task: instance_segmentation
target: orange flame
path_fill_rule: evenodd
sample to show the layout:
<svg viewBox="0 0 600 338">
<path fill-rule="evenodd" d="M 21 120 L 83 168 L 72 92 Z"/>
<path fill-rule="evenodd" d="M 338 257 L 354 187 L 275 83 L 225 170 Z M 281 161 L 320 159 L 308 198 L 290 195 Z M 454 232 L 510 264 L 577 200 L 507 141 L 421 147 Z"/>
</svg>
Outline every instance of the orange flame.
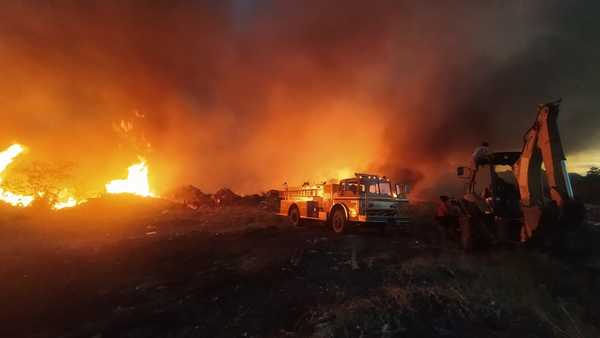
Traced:
<svg viewBox="0 0 600 338">
<path fill-rule="evenodd" d="M 0 153 L 0 173 L 2 173 L 10 163 L 12 163 L 14 159 L 24 151 L 24 147 L 19 144 L 13 144 L 5 150 L 4 151 Z"/>
<path fill-rule="evenodd" d="M 145 197 L 157 196 L 151 192 L 148 180 L 148 167 L 144 159 L 140 158 L 140 163 L 132 165 L 128 168 L 128 177 L 125 179 L 120 179 L 114 180 L 106 184 L 106 190 L 108 193 L 115 194 L 129 193 Z"/>
<path fill-rule="evenodd" d="M 58 193 L 57 200 L 52 206 L 52 209 L 57 210 L 74 207 L 85 202 L 87 202 L 87 199 L 85 199 L 79 200 L 74 197 L 68 189 L 63 189 Z"/>
<path fill-rule="evenodd" d="M 34 196 L 16 194 L 12 192 L 5 190 L 0 187 L 0 200 L 5 202 L 14 206 L 18 206 L 25 207 L 31 204 L 34 199 Z M 1 153 L 0 151 L 0 174 L 12 163 L 14 159 L 18 156 L 24 151 L 24 147 L 18 144 L 14 144 Z M 0 183 L 2 180 L 0 176 Z"/>
<path fill-rule="evenodd" d="M 148 167 L 144 159 L 140 158 L 140 162 L 132 165 L 128 168 L 128 178 L 113 180 L 105 185 L 106 192 L 113 194 L 129 193 L 145 197 L 152 197 L 157 196 L 151 191 L 148 179 Z M 34 192 L 30 195 L 21 195 L 4 189 L 0 187 L 0 201 L 3 201 L 13 206 L 26 207 L 30 205 L 38 197 L 43 197 L 44 193 L 38 192 Z M 50 207 L 55 210 L 73 207 L 87 201 L 86 199 L 80 200 L 76 199 L 72 193 L 67 189 L 63 189 L 58 194 L 56 199 Z M 0 175 L 5 171 L 5 170 L 25 149 L 22 145 L 14 144 L 0 153 Z M 0 183 L 2 182 L 2 177 L 0 176 Z"/>
<path fill-rule="evenodd" d="M 13 206 L 24 207 L 30 206 L 32 202 L 36 199 L 36 196 L 43 197 L 43 193 L 38 192 L 31 195 L 25 195 L 17 194 L 7 190 L 0 188 L 0 200 L 5 202 Z M 15 158 L 21 154 L 25 149 L 21 144 L 14 144 L 1 153 L 0 151 L 0 174 L 13 162 Z M 72 196 L 65 188 L 59 194 L 59 200 L 52 205 L 52 208 L 56 210 L 75 206 L 81 203 L 85 202 L 85 200 L 79 201 Z M 0 183 L 2 180 L 0 177 Z"/>
</svg>

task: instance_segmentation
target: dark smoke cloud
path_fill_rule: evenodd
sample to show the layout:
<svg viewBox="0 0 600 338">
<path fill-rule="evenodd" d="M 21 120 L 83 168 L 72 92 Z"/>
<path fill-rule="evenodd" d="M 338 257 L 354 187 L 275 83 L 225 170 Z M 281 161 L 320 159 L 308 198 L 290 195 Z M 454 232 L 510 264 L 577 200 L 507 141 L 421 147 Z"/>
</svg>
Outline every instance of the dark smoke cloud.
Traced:
<svg viewBox="0 0 600 338">
<path fill-rule="evenodd" d="M 428 129 L 426 142 L 415 142 L 413 147 L 401 147 L 409 150 L 408 159 L 429 167 L 429 172 L 443 172 L 447 160 L 451 162 L 457 158 L 468 159 L 468 151 L 482 140 L 489 140 L 495 149 L 520 150 L 523 132 L 534 122 L 536 104 L 563 97 L 564 101 L 560 123 L 567 152 L 572 154 L 595 148 L 598 144 L 594 137 L 600 133 L 600 115 L 594 112 L 599 103 L 596 94 L 600 86 L 593 74 L 599 74 L 600 69 L 596 61 L 600 53 L 600 45 L 595 37 L 600 28 L 592 13 L 600 7 L 595 3 L 548 3 L 523 2 L 512 5 L 496 3 L 486 10 L 488 27 L 479 22 L 469 28 L 472 32 L 484 30 L 486 34 L 478 34 L 471 49 L 465 55 L 450 53 L 440 66 L 442 81 L 432 81 L 433 87 L 428 91 L 438 103 L 418 109 L 420 114 L 435 115 L 435 110 L 444 110 L 443 119 L 431 121 L 424 120 L 427 125 L 420 129 Z M 400 136 L 399 141 L 401 145 L 407 140 Z M 422 154 L 429 154 L 428 159 L 423 159 Z M 467 34 L 461 35 L 462 39 L 469 38 Z M 397 163 L 390 168 L 398 167 Z"/>
<path fill-rule="evenodd" d="M 275 186 L 285 181 L 296 182 L 334 175 L 338 169 L 379 171 L 413 182 L 426 194 L 448 179 L 454 166 L 467 161 L 471 149 L 485 138 L 497 149 L 520 149 L 522 134 L 534 118 L 536 104 L 562 96 L 565 101 L 560 123 L 568 153 L 583 152 L 597 146 L 592 136 L 598 133 L 598 59 L 600 48 L 596 38 L 600 25 L 593 16 L 599 8 L 595 2 L 523 1 L 440 1 L 428 3 L 404 1 L 127 1 L 109 4 L 105 2 L 25 1 L 5 4 L 0 15 L 0 63 L 5 71 L 0 81 L 1 145 L 17 140 L 29 145 L 33 156 L 76 160 L 82 177 L 91 176 L 95 185 L 116 176 L 139 155 L 147 156 L 159 187 L 192 182 L 209 191 L 225 185 L 246 193 Z M 118 128 L 121 120 L 132 122 L 133 128 Z"/>
</svg>

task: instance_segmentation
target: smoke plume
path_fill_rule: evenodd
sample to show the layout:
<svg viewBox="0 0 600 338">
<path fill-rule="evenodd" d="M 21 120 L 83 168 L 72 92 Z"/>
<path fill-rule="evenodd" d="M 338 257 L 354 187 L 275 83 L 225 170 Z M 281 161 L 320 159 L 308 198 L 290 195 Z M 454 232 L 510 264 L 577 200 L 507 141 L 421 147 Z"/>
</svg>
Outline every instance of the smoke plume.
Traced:
<svg viewBox="0 0 600 338">
<path fill-rule="evenodd" d="M 596 39 L 600 24 L 594 17 L 600 6 L 596 2 L 522 1 L 439 1 L 428 3 L 413 1 L 135 1 L 107 2 L 51 1 L 47 2 L 23 1 L 4 4 L 0 16 L 0 64 L 3 70 L 0 82 L 0 145 L 17 141 L 29 146 L 29 157 L 75 162 L 77 178 L 95 187 L 121 174 L 139 155 L 147 158 L 157 191 L 188 182 L 210 191 L 225 186 L 241 192 L 252 192 L 294 183 L 324 179 L 355 171 L 373 171 L 411 182 L 423 197 L 447 186 L 454 167 L 468 161 L 471 150 L 485 139 L 497 150 L 519 150 L 522 134 L 534 120 L 536 104 L 562 97 L 564 101 L 560 122 L 567 153 L 580 153 L 596 147 L 600 115 L 596 113 L 600 46 Z"/>
</svg>

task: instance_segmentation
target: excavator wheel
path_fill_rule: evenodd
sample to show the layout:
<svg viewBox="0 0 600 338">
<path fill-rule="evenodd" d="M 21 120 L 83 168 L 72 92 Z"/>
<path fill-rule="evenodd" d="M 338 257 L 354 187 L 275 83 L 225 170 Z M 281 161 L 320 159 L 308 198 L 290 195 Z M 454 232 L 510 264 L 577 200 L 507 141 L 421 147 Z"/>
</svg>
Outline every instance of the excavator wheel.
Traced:
<svg viewBox="0 0 600 338">
<path fill-rule="evenodd" d="M 331 220 L 332 228 L 334 232 L 340 234 L 345 232 L 346 230 L 347 220 L 345 212 L 341 207 L 337 207 L 334 211 Z"/>
</svg>

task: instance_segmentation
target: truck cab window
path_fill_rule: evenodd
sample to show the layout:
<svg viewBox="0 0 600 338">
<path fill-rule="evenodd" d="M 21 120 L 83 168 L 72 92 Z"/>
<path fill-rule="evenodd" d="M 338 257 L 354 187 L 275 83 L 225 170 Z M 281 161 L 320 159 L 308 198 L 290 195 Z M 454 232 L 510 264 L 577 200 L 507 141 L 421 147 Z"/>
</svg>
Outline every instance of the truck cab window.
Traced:
<svg viewBox="0 0 600 338">
<path fill-rule="evenodd" d="M 384 195 L 391 196 L 392 194 L 391 186 L 389 182 L 380 182 L 379 185 L 380 194 Z"/>
<path fill-rule="evenodd" d="M 343 183 L 341 187 L 342 192 L 344 196 L 348 196 L 357 195 L 358 193 L 358 185 L 355 183 Z"/>
</svg>

